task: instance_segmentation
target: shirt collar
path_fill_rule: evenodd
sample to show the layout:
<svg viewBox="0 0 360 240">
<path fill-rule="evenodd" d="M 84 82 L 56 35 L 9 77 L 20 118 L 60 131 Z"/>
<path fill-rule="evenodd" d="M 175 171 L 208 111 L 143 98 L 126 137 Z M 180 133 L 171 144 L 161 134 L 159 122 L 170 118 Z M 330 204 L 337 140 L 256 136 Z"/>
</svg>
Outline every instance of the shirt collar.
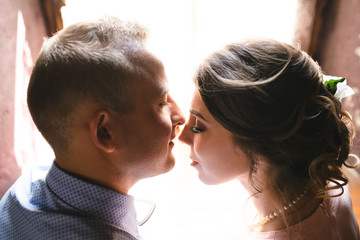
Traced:
<svg viewBox="0 0 360 240">
<path fill-rule="evenodd" d="M 134 199 L 132 196 L 119 193 L 112 190 L 80 179 L 70 174 L 59 167 L 54 163 L 51 167 L 46 177 L 46 182 L 49 188 L 62 200 L 81 213 L 90 217 L 99 219 L 112 225 L 114 225 L 137 236 L 139 235 L 137 226 L 136 213 L 134 205 Z"/>
</svg>

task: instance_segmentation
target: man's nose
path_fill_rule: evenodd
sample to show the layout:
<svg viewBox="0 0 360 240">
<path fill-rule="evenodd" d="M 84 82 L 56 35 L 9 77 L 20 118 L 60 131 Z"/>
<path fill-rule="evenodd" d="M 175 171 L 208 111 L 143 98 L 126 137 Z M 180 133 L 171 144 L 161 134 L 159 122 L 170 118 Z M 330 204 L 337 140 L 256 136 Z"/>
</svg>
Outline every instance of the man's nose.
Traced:
<svg viewBox="0 0 360 240">
<path fill-rule="evenodd" d="M 173 116 L 173 125 L 179 126 L 184 124 L 185 122 L 186 121 L 184 116 L 182 112 L 178 107 L 177 110 L 175 114 Z"/>
<path fill-rule="evenodd" d="M 177 104 L 174 99 L 171 98 L 172 110 L 172 114 L 171 119 L 174 126 L 179 126 L 184 124 L 186 120 L 184 116 L 184 115 L 181 110 Z"/>
</svg>

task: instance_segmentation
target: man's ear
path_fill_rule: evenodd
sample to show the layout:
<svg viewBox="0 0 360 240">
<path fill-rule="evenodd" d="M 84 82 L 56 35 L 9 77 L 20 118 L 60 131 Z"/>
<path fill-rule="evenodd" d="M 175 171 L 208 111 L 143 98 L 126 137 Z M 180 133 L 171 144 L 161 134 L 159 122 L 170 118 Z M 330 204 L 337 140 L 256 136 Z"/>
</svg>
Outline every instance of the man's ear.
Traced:
<svg viewBox="0 0 360 240">
<path fill-rule="evenodd" d="M 107 111 L 103 110 L 98 110 L 100 111 L 95 112 L 91 118 L 90 121 L 90 136 L 95 146 L 104 151 L 107 153 L 112 153 L 115 149 L 114 141 L 112 134 L 111 127 L 111 119 L 110 115 Z"/>
</svg>

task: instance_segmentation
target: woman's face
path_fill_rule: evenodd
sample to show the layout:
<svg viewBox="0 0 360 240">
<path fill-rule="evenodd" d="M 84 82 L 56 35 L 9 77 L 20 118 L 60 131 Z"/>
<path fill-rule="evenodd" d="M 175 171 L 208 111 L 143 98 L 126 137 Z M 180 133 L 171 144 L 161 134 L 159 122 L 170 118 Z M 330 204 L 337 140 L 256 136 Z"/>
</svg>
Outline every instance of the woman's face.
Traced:
<svg viewBox="0 0 360 240">
<path fill-rule="evenodd" d="M 231 132 L 230 132 L 214 119 L 204 104 L 198 91 L 196 90 L 193 96 L 190 111 L 190 116 L 183 130 L 179 136 L 179 140 L 189 145 L 191 149 L 190 154 L 191 164 L 198 172 L 199 179 L 206 184 L 220 184 L 234 179 L 243 180 L 247 180 L 249 172 L 249 160 L 245 153 L 234 143 Z"/>
</svg>

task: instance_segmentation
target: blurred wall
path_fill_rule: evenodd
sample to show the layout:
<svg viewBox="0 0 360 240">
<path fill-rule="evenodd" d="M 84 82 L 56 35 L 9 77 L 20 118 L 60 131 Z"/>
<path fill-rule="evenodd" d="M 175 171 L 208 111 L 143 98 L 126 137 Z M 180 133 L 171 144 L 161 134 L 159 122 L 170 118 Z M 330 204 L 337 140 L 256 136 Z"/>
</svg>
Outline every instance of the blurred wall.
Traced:
<svg viewBox="0 0 360 240">
<path fill-rule="evenodd" d="M 336 0 L 325 1 L 319 14 L 320 22 L 317 34 L 317 40 L 312 54 L 322 67 L 324 71 L 327 75 L 342 76 L 347 78 L 347 82 L 355 90 L 355 95 L 349 98 L 343 99 L 344 108 L 350 112 L 353 117 L 357 130 L 357 137 L 354 141 L 353 153 L 360 155 L 360 0 L 354 0 L 340 1 Z"/>
<path fill-rule="evenodd" d="M 329 75 L 342 76 L 347 78 L 348 84 L 354 89 L 355 93 L 352 97 L 346 98 L 342 100 L 343 106 L 352 116 L 355 124 L 357 137 L 354 139 L 352 152 L 360 157 L 360 0 L 349 0 L 345 1 L 331 0 L 317 0 L 315 11 L 316 15 L 311 33 L 312 37 L 309 46 L 309 52 L 319 63 L 322 67 L 324 72 Z M 350 191 L 352 197 L 352 201 L 355 214 L 360 223 L 360 167 L 358 167 L 355 172 L 344 168 L 345 173 L 349 179 Z M 299 0 L 306 3 L 310 0 Z"/>
<path fill-rule="evenodd" d="M 0 62 L 0 198 L 21 173 L 22 167 L 27 165 L 36 160 L 34 149 L 34 145 L 36 145 L 35 132 L 36 130 L 33 125 L 28 112 L 26 102 L 26 90 L 28 82 L 28 78 L 31 72 L 33 64 L 40 50 L 41 45 L 46 32 L 42 13 L 38 0 L 0 0 L 0 51 L 1 55 Z"/>
</svg>

